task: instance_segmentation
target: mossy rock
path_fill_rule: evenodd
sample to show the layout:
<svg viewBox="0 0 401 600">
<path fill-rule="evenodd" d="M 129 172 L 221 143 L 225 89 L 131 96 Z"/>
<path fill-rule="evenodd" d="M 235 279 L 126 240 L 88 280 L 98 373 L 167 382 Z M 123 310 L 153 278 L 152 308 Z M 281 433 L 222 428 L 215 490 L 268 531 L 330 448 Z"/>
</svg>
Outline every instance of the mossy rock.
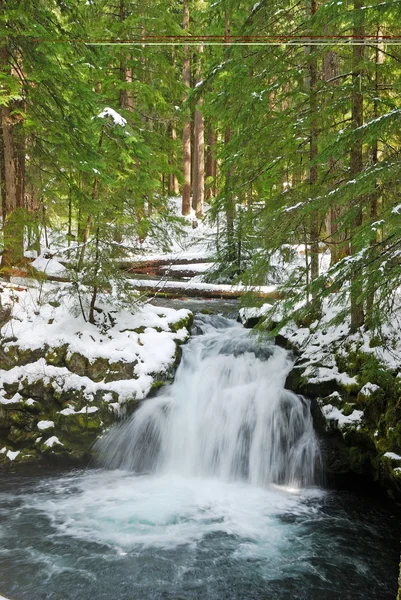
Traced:
<svg viewBox="0 0 401 600">
<path fill-rule="evenodd" d="M 18 447 L 24 446 L 23 447 L 29 446 L 34 447 L 36 439 L 38 438 L 38 432 L 26 430 L 18 426 L 12 426 L 7 437 L 7 440 Z"/>
<path fill-rule="evenodd" d="M 67 354 L 66 359 L 66 365 L 69 370 L 74 373 L 82 377 L 84 377 L 87 373 L 89 362 L 87 358 L 78 352 L 75 352 L 71 354 Z"/>
<path fill-rule="evenodd" d="M 19 389 L 20 383 L 19 385 L 19 381 L 15 381 L 10 383 L 4 382 L 3 384 L 3 388 L 7 395 L 11 397 L 17 393 Z"/>
<path fill-rule="evenodd" d="M 149 392 L 147 396 L 147 398 L 149 398 L 153 397 L 163 388 L 169 383 L 168 381 L 164 380 L 156 379 L 158 380 L 153 381 Z"/>
<path fill-rule="evenodd" d="M 125 380 L 136 379 L 137 377 L 134 371 L 137 361 L 131 363 L 120 361 L 121 362 L 109 363 L 109 369 L 107 374 L 104 379 L 105 383 L 114 381 Z"/>
<path fill-rule="evenodd" d="M 111 403 L 117 403 L 119 400 L 119 396 L 117 392 L 108 390 L 109 389 L 101 389 L 96 391 L 94 398 L 94 405 L 99 406 L 104 403 L 106 405 L 110 404 Z"/>
<path fill-rule="evenodd" d="M 169 323 L 168 325 L 170 330 L 176 333 L 181 329 L 184 328 L 188 330 L 188 332 L 189 332 L 192 326 L 194 318 L 194 316 L 191 312 L 188 316 L 184 317 L 178 321 L 174 323 Z"/>
<path fill-rule="evenodd" d="M 22 406 L 23 410 L 36 415 L 42 412 L 43 408 L 40 402 L 31 398 L 27 398 L 29 399 L 25 399 Z"/>
<path fill-rule="evenodd" d="M 287 377 L 285 384 L 285 388 L 312 399 L 323 398 L 327 397 L 336 392 L 340 393 L 341 387 L 335 378 L 324 381 L 320 381 L 314 382 L 304 375 L 305 368 L 302 365 L 301 367 L 295 366 Z"/>
<path fill-rule="evenodd" d="M 46 354 L 45 357 L 47 363 L 53 366 L 60 367 L 66 367 L 66 358 L 68 350 L 68 344 L 64 344 L 64 345 L 49 349 Z"/>
<path fill-rule="evenodd" d="M 87 375 L 92 381 L 99 382 L 103 381 L 106 377 L 109 370 L 109 363 L 107 359 L 102 357 L 98 357 L 92 361 L 93 362 L 89 361 L 87 369 Z"/>
<path fill-rule="evenodd" d="M 40 378 L 32 382 L 27 379 L 23 379 L 20 383 L 19 388 L 19 393 L 27 399 L 33 398 L 38 400 L 44 407 L 52 407 L 55 403 L 55 394 L 52 382 L 52 380 Z"/>
<path fill-rule="evenodd" d="M 44 357 L 47 351 L 47 345 L 36 349 L 22 349 L 16 344 L 9 344 L 2 348 L 0 355 L 0 369 L 9 370 L 16 366 L 24 366 L 28 364 L 33 363 Z"/>
<path fill-rule="evenodd" d="M 22 427 L 27 428 L 30 430 L 35 430 L 37 422 L 37 415 L 34 415 L 27 411 L 23 410 L 9 410 L 7 415 L 10 422 L 14 425 L 18 427 Z"/>
<path fill-rule="evenodd" d="M 103 426 L 102 420 L 98 411 L 95 413 L 77 413 L 69 415 L 64 415 L 60 414 L 56 416 L 56 430 L 61 432 L 62 436 L 66 438 L 70 443 L 73 442 L 83 446 L 93 443 L 102 430 Z"/>
</svg>

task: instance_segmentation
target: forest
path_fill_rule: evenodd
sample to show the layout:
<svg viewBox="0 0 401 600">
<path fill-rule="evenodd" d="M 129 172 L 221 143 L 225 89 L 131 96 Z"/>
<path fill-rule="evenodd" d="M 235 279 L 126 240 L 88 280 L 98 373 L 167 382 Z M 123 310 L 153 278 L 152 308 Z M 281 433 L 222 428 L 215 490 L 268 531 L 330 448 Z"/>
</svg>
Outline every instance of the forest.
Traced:
<svg viewBox="0 0 401 600">
<path fill-rule="evenodd" d="M 278 283 L 285 296 L 292 298 L 287 309 L 302 306 L 307 315 L 319 312 L 322 299 L 335 293 L 355 328 L 380 326 L 394 310 L 400 274 L 399 127 L 400 52 L 397 26 L 400 16 L 398 2 L 356 3 L 230 2 L 105 2 L 1 2 L 2 73 L 1 182 L 3 225 L 2 277 L 8 278 L 14 271 L 30 272 L 24 249 L 42 252 L 47 229 L 58 233 L 58 246 L 76 288 L 86 285 L 85 312 L 92 322 L 96 295 L 108 290 L 113 281 L 116 290 L 124 289 L 124 279 L 115 275 L 115 262 L 140 252 L 140 241 L 153 236 L 163 246 L 164 221 L 177 217 L 168 213 L 167 197 L 182 194 L 182 215 L 187 215 L 192 207 L 200 218 L 208 208 L 207 218 L 219 224 L 214 242 L 219 281 L 253 284 Z M 293 245 L 305 245 L 305 264 L 285 275 L 273 266 L 290 259 Z M 320 256 L 324 249 L 330 251 L 330 268 L 322 270 Z"/>
<path fill-rule="evenodd" d="M 401 600 L 400 548 L 401 444 L 401 0 L 98 0 L 0 0 L 0 600 L 266 600 L 363 600 Z"/>
</svg>

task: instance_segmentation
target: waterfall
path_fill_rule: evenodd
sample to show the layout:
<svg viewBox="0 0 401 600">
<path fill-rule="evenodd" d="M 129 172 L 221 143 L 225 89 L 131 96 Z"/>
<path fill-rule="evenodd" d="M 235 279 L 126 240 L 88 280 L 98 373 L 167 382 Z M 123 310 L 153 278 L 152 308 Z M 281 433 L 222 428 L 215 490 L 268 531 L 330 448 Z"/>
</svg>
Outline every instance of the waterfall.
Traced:
<svg viewBox="0 0 401 600">
<path fill-rule="evenodd" d="M 273 345 L 272 341 L 261 341 L 234 321 L 222 317 L 199 315 L 195 321 L 195 335 L 184 349 L 182 360 L 173 383 L 159 392 L 158 396 L 144 401 L 130 418 L 110 431 L 97 445 L 100 463 L 110 469 L 121 469 L 137 473 L 174 474 L 191 477 L 211 477 L 226 481 L 245 481 L 258 486 L 273 484 L 303 486 L 315 484 L 320 453 L 311 417 L 309 401 L 283 388 L 286 378 L 292 367 L 291 355 L 283 349 Z"/>
</svg>

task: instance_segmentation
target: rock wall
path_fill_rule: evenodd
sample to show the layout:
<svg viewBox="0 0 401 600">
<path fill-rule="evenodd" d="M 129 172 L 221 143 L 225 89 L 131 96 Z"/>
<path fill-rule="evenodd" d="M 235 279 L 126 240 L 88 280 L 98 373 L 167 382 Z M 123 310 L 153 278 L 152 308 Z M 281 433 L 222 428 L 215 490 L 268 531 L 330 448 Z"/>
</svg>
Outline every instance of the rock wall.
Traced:
<svg viewBox="0 0 401 600">
<path fill-rule="evenodd" d="M 386 489 L 390 497 L 398 502 L 401 501 L 401 381 L 397 370 L 386 369 L 378 360 L 361 350 L 357 352 L 350 350 L 347 356 L 342 343 L 341 352 L 336 352 L 337 348 L 333 345 L 332 350 L 330 368 L 327 367 L 327 355 L 323 361 L 312 361 L 304 356 L 302 348 L 293 344 L 290 337 L 280 335 L 276 340 L 278 344 L 292 351 L 296 358 L 295 365 L 286 382 L 286 388 L 311 399 L 315 426 L 321 436 L 326 473 L 334 475 L 354 475 L 368 478 Z"/>
<path fill-rule="evenodd" d="M 53 346 L 46 345 L 33 349 L 21 348 L 16 339 L 4 338 L 0 344 L 0 469 L 18 465 L 41 463 L 81 464 L 88 461 L 91 457 L 93 443 L 107 427 L 135 408 L 137 402 L 172 379 L 181 357 L 181 346 L 188 338 L 193 316 L 185 310 L 186 316 L 161 328 L 138 327 L 134 331 L 136 343 L 143 346 L 142 335 L 159 333 L 161 343 L 168 334 L 175 345 L 175 352 L 160 371 L 143 374 L 145 367 L 139 359 L 128 362 L 124 360 L 109 360 L 103 356 L 89 357 L 83 352 L 72 351 L 69 343 Z M 153 335 L 153 340 L 157 341 L 157 336 Z"/>
</svg>

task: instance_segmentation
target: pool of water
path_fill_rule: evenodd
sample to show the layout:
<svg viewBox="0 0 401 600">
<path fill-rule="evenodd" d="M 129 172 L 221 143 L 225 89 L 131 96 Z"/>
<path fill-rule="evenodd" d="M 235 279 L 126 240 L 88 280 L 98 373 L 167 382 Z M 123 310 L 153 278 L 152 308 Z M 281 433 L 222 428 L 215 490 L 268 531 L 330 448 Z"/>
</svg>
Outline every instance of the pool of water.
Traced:
<svg viewBox="0 0 401 600">
<path fill-rule="evenodd" d="M 277 486 L 263 488 L 240 482 L 227 482 L 211 478 L 186 478 L 169 475 L 136 475 L 129 472 L 98 469 L 43 476 L 1 475 L 0 508 L 0 593 L 14 600 L 185 600 L 189 599 L 232 600 L 281 600 L 294 599 L 319 600 L 394 599 L 396 595 L 399 554 L 399 519 L 375 503 L 347 491 L 325 491 L 317 488 L 301 490 Z"/>
</svg>

